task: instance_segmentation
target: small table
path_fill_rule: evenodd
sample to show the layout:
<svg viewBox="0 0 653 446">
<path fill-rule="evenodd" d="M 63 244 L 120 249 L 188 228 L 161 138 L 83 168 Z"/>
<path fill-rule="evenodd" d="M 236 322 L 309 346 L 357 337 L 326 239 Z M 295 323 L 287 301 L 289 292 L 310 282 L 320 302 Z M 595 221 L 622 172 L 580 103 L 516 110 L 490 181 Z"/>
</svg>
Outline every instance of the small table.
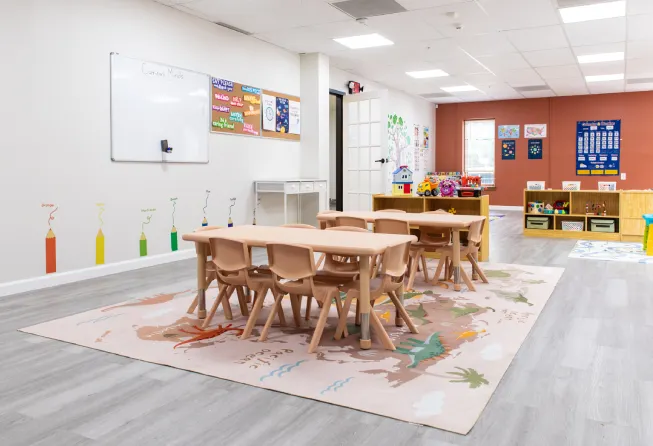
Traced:
<svg viewBox="0 0 653 446">
<path fill-rule="evenodd" d="M 365 219 L 368 223 L 372 223 L 377 219 L 394 219 L 408 222 L 412 226 L 417 226 L 439 228 L 451 228 L 453 235 L 453 255 L 454 291 L 461 291 L 460 258 L 460 230 L 469 228 L 471 224 L 477 221 L 485 220 L 484 216 L 425 213 L 408 213 L 373 211 L 347 211 L 349 212 L 327 213 L 320 213 L 317 217 L 319 221 L 335 221 L 336 217 L 341 216 L 355 217 Z"/>
<path fill-rule="evenodd" d="M 359 258 L 360 290 L 361 337 L 360 344 L 362 349 L 371 349 L 371 343 L 369 327 L 370 299 L 370 258 L 383 253 L 386 248 L 417 240 L 415 236 L 409 235 L 379 234 L 342 231 L 324 231 L 309 229 L 246 225 L 191 233 L 182 235 L 183 240 L 196 242 L 197 253 L 198 314 L 201 320 L 206 317 L 206 305 L 205 294 L 206 286 L 205 267 L 209 238 L 218 237 L 240 240 L 250 246 L 265 247 L 267 243 L 281 243 L 302 245 L 311 247 L 313 251 Z M 394 349 L 392 342 L 385 331 L 379 334 L 385 347 Z"/>
</svg>

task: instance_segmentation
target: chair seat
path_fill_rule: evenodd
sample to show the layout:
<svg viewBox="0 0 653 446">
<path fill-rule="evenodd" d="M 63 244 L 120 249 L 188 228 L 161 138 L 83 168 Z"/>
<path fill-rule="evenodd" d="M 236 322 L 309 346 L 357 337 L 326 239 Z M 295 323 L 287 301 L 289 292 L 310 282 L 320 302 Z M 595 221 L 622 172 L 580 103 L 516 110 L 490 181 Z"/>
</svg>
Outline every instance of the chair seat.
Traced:
<svg viewBox="0 0 653 446">
<path fill-rule="evenodd" d="M 381 289 L 383 279 L 380 277 L 375 277 L 370 279 L 370 284 L 371 297 L 372 299 L 375 291 Z M 358 291 L 360 290 L 360 280 L 353 280 L 348 282 L 341 287 L 341 291 L 348 292 L 351 290 Z"/>
<path fill-rule="evenodd" d="M 348 263 L 350 262 L 340 262 L 334 263 L 326 262 L 322 270 L 329 273 L 333 275 L 337 275 L 352 276 L 358 274 L 360 267 L 358 262 Z"/>
<path fill-rule="evenodd" d="M 444 247 L 445 247 L 450 244 L 449 243 L 448 241 L 444 241 L 436 243 L 431 243 L 419 241 L 417 242 L 411 243 L 411 249 L 438 249 Z"/>
<path fill-rule="evenodd" d="M 349 282 L 353 279 L 355 275 L 351 274 L 334 274 L 328 271 L 319 270 L 314 277 L 314 281 L 317 283 L 321 282 L 326 284 L 337 285 L 343 285 Z"/>
</svg>

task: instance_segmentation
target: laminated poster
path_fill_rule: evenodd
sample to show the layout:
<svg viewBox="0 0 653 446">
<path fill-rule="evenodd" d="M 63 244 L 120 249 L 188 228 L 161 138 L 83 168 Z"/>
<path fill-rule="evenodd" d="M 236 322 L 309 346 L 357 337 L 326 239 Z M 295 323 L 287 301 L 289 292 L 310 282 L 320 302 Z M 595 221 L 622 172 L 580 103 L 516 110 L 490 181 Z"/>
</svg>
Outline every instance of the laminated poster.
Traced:
<svg viewBox="0 0 653 446">
<path fill-rule="evenodd" d="M 528 142 L 528 159 L 542 159 L 543 148 L 543 144 L 542 139 L 530 139 Z"/>
<path fill-rule="evenodd" d="M 620 171 L 621 125 L 621 120 L 601 120 L 599 121 L 577 121 L 577 133 L 576 140 L 577 144 L 576 155 L 576 175 L 619 175 Z"/>
<path fill-rule="evenodd" d="M 300 103 L 295 101 L 289 100 L 289 133 L 294 134 L 300 134 Z"/>
<path fill-rule="evenodd" d="M 519 138 L 520 134 L 520 125 L 500 125 L 498 128 L 498 139 L 513 138 Z"/>
<path fill-rule="evenodd" d="M 524 127 L 524 138 L 543 138 L 547 137 L 547 124 L 526 124 Z"/>
<path fill-rule="evenodd" d="M 276 131 L 280 133 L 289 133 L 289 100 L 286 98 L 276 97 Z"/>
<path fill-rule="evenodd" d="M 516 140 L 502 140 L 502 160 L 515 160 L 516 154 Z"/>
<path fill-rule="evenodd" d="M 269 131 L 276 131 L 276 98 L 277 97 L 263 94 L 262 99 L 263 129 Z"/>
</svg>

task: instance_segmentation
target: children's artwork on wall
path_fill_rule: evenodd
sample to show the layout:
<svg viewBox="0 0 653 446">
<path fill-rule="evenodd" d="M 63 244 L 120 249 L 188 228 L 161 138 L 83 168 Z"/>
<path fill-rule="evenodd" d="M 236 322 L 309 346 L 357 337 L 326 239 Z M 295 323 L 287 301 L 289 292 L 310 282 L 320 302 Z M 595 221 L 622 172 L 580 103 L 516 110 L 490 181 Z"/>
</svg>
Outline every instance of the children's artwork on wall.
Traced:
<svg viewBox="0 0 653 446">
<path fill-rule="evenodd" d="M 299 135 L 301 127 L 300 120 L 300 103 L 296 101 L 289 100 L 289 133 Z"/>
<path fill-rule="evenodd" d="M 102 229 L 104 222 L 102 216 L 105 210 L 104 203 L 98 203 L 96 204 L 98 212 L 99 228 L 96 237 L 96 265 L 100 265 L 105 263 L 105 238 Z"/>
<path fill-rule="evenodd" d="M 289 102 L 287 98 L 276 97 L 276 132 L 281 133 L 289 133 Z"/>
<path fill-rule="evenodd" d="M 176 205 L 177 197 L 174 198 L 170 198 L 170 203 L 171 201 L 173 207 L 172 212 L 172 226 L 170 235 L 171 241 L 171 251 L 178 251 L 178 237 L 177 230 L 175 224 L 175 219 Z"/>
<path fill-rule="evenodd" d="M 203 219 L 201 225 L 202 226 L 204 227 L 208 226 L 208 222 L 206 214 L 207 213 L 208 203 L 209 197 L 211 192 L 210 190 L 206 190 L 205 205 L 203 208 Z"/>
<path fill-rule="evenodd" d="M 145 226 L 146 225 L 150 224 L 152 217 L 152 213 L 156 211 L 156 209 L 141 209 L 141 212 L 147 214 L 146 219 L 142 223 L 142 230 L 141 235 L 139 241 L 139 253 L 141 257 L 147 256 L 148 252 L 147 245 L 147 239 L 144 232 Z"/>
<path fill-rule="evenodd" d="M 410 137 L 407 126 L 402 117 L 395 114 L 389 114 L 387 126 L 388 144 L 388 157 L 391 164 L 388 170 L 389 173 L 388 184 L 392 182 L 391 173 L 399 167 L 405 165 L 414 168 L 413 152 L 409 150 L 411 143 Z"/>
<path fill-rule="evenodd" d="M 233 221 L 231 216 L 232 212 L 232 208 L 234 207 L 236 202 L 236 198 L 234 197 L 235 198 L 230 198 L 229 214 L 228 223 L 228 227 L 233 227 Z"/>
<path fill-rule="evenodd" d="M 51 222 L 55 219 L 54 214 L 59 209 L 55 204 L 42 204 L 41 207 L 50 209 L 48 220 L 48 230 L 45 241 L 45 258 L 46 274 L 55 273 L 56 271 L 56 237 L 52 229 Z"/>
<path fill-rule="evenodd" d="M 418 125 L 414 125 L 413 132 L 413 144 L 416 149 L 419 149 L 420 145 L 420 126 Z"/>
<path fill-rule="evenodd" d="M 520 138 L 520 125 L 500 125 L 498 128 L 498 139 L 515 138 Z"/>
<path fill-rule="evenodd" d="M 502 160 L 515 160 L 516 156 L 516 140 L 502 140 Z"/>
<path fill-rule="evenodd" d="M 423 129 L 423 146 L 426 150 L 430 148 L 430 127 L 428 126 L 424 126 Z"/>
<path fill-rule="evenodd" d="M 543 143 L 542 139 L 530 139 L 528 142 L 528 159 L 542 159 L 543 153 Z"/>
<path fill-rule="evenodd" d="M 524 138 L 543 138 L 547 137 L 547 124 L 526 124 L 524 127 Z"/>
</svg>

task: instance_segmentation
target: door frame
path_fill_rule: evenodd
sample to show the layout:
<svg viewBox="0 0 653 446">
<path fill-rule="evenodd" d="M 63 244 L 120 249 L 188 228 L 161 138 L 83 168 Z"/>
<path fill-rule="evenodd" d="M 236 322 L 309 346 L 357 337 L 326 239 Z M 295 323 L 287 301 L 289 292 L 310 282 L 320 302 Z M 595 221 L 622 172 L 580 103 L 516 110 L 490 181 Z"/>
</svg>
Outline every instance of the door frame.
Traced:
<svg viewBox="0 0 653 446">
<path fill-rule="evenodd" d="M 336 101 L 336 172 L 336 210 L 341 211 L 343 210 L 343 99 L 345 95 L 345 92 L 332 89 L 329 89 L 329 94 L 334 96 Z"/>
</svg>

